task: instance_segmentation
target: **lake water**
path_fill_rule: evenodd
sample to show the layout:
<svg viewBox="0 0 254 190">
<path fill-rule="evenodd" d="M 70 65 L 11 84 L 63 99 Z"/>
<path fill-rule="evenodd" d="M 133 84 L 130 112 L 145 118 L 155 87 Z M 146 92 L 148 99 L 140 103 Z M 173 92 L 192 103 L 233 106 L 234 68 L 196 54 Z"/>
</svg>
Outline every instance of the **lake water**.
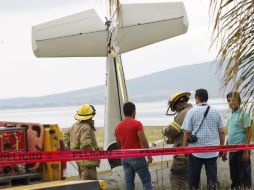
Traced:
<svg viewBox="0 0 254 190">
<path fill-rule="evenodd" d="M 56 123 L 62 128 L 66 128 L 71 126 L 75 122 L 74 117 L 78 106 L 71 106 L 67 107 L 40 108 L 20 109 L 16 109 L 0 110 L 0 120 L 5 121 L 28 122 L 33 122 L 45 124 L 51 124 Z M 142 122 L 146 126 L 151 126 L 155 125 L 166 126 L 169 122 L 173 120 L 173 116 L 166 116 L 167 102 L 151 102 L 147 103 L 136 103 L 137 114 L 136 118 Z M 226 113 L 228 109 L 226 101 L 221 99 L 209 99 L 209 104 L 219 110 L 220 110 L 224 117 L 225 118 Z M 95 105 L 96 110 L 95 121 L 95 127 L 104 127 L 104 105 Z M 193 103 L 193 101 L 190 102 Z"/>
</svg>

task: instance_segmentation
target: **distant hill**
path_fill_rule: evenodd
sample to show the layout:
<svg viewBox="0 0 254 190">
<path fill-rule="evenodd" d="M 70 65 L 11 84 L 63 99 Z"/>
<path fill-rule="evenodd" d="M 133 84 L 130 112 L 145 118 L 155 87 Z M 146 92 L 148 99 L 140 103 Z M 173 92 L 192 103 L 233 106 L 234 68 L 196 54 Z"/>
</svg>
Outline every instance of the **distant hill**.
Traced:
<svg viewBox="0 0 254 190">
<path fill-rule="evenodd" d="M 220 96 L 220 83 L 219 76 L 216 72 L 216 67 L 210 62 L 206 62 L 206 63 L 184 66 L 179 67 L 158 72 L 147 75 L 133 79 L 128 80 L 127 83 L 129 98 L 133 101 L 138 102 L 155 101 L 166 100 L 170 94 L 170 93 L 181 90 L 184 91 L 193 91 L 198 88 L 206 88 L 209 92 L 210 97 Z M 68 92 L 44 96 L 39 97 L 35 97 L 29 98 L 25 97 L 9 99 L 0 99 L 0 109 L 13 108 L 44 107 L 62 106 L 75 105 L 79 105 L 85 102 L 88 102 L 94 104 L 104 104 L 104 99 L 105 85 Z"/>
</svg>

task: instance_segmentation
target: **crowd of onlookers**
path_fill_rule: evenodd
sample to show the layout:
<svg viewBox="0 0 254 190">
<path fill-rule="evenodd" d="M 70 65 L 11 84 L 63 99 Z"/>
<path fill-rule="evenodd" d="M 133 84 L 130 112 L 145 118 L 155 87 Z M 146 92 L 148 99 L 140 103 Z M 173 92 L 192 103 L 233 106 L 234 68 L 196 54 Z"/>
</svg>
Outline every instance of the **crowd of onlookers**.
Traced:
<svg viewBox="0 0 254 190">
<path fill-rule="evenodd" d="M 190 147 L 201 146 L 251 144 L 251 130 L 252 120 L 250 115 L 241 108 L 241 98 L 239 92 L 229 92 L 226 97 L 231 112 L 226 126 L 228 132 L 227 140 L 225 143 L 225 127 L 223 124 L 221 114 L 214 108 L 208 105 L 208 92 L 204 89 L 197 89 L 195 92 L 195 99 L 196 105 L 194 106 L 188 103 L 191 93 L 187 92 L 179 92 L 172 95 L 168 102 L 168 106 L 167 115 L 175 115 L 174 121 L 164 128 L 162 133 L 167 139 L 167 143 L 171 144 L 175 147 L 189 146 Z M 174 155 L 173 162 L 170 171 L 170 184 L 172 190 L 180 190 L 188 189 L 192 190 L 200 188 L 200 175 L 203 164 L 205 168 L 207 180 L 207 189 L 211 190 L 216 189 L 220 189 L 220 183 L 217 176 L 217 159 L 220 158 L 225 162 L 229 158 L 229 163 L 231 183 L 231 189 L 251 189 L 252 186 L 250 152 L 249 150 L 238 150 L 240 151 L 219 152 L 193 153 L 189 155 Z M 80 108 L 75 116 L 76 122 L 64 135 L 65 143 L 73 150 L 88 149 L 97 151 L 98 147 L 94 133 L 95 130 L 93 118 L 95 114 L 95 110 L 93 106 L 88 104 L 83 104 Z M 123 105 L 123 110 L 125 117 L 115 128 L 115 132 L 116 140 L 120 149 L 139 149 L 150 148 L 144 132 L 144 128 L 141 122 L 135 119 L 136 111 L 135 104 L 128 102 Z M 148 190 L 152 189 L 151 177 L 146 159 L 142 158 L 123 158 L 122 163 L 125 175 L 125 184 L 127 190 L 134 190 L 135 186 L 134 180 L 136 172 L 141 180 L 143 185 L 143 189 Z M 79 173 L 81 179 L 97 179 L 96 167 L 101 163 L 97 160 L 82 160 L 77 162 Z M 152 157 L 147 157 L 149 163 L 153 161 Z"/>
</svg>

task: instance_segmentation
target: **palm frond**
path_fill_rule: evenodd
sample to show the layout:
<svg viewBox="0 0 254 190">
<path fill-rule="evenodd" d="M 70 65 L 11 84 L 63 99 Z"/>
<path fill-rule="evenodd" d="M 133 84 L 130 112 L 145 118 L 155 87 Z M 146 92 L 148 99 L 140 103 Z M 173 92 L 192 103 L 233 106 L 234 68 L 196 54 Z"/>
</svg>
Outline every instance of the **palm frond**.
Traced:
<svg viewBox="0 0 254 190">
<path fill-rule="evenodd" d="M 217 57 L 218 61 L 219 59 L 218 69 L 225 68 L 225 71 L 223 81 L 223 85 L 225 88 L 233 84 L 232 90 L 236 91 L 240 91 L 243 99 L 244 104 L 244 108 L 248 109 L 254 116 L 254 106 L 253 102 L 254 96 L 254 0 L 211 0 L 210 5 L 210 14 L 212 18 L 213 31 L 212 46 L 217 45 L 219 46 Z"/>
</svg>

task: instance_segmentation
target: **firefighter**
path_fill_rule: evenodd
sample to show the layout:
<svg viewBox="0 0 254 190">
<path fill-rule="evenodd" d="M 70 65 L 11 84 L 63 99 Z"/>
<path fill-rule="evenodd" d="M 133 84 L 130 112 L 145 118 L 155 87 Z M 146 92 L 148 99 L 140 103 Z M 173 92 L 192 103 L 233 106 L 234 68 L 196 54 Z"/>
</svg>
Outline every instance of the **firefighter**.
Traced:
<svg viewBox="0 0 254 190">
<path fill-rule="evenodd" d="M 164 128 L 162 134 L 167 137 L 167 143 L 170 144 L 175 144 L 172 146 L 176 147 L 180 147 L 182 146 L 183 138 L 183 130 L 181 126 L 184 120 L 186 114 L 192 107 L 192 106 L 188 101 L 191 94 L 192 93 L 186 92 L 179 92 L 174 94 L 169 98 L 168 105 L 167 115 L 177 115 L 174 117 L 174 121 L 169 124 L 169 126 Z M 188 159 L 183 155 L 175 155 L 173 158 L 173 162 L 170 171 L 170 181 L 171 189 L 174 190 L 183 190 L 188 189 Z M 168 113 L 171 108 L 172 114 Z"/>
<path fill-rule="evenodd" d="M 78 121 L 72 125 L 72 127 L 67 130 L 64 134 L 64 141 L 67 147 L 68 146 L 69 146 L 71 150 L 98 150 L 99 148 L 95 137 L 94 130 L 95 132 L 94 122 L 93 118 L 96 113 L 96 112 L 95 108 L 91 105 L 87 104 L 82 104 L 84 105 L 81 105 L 74 118 Z M 96 180 L 97 178 L 97 174 L 96 167 L 98 167 L 100 163 L 100 160 L 79 160 L 81 161 L 77 161 L 78 171 L 79 169 L 79 175 L 81 180 Z"/>
</svg>

